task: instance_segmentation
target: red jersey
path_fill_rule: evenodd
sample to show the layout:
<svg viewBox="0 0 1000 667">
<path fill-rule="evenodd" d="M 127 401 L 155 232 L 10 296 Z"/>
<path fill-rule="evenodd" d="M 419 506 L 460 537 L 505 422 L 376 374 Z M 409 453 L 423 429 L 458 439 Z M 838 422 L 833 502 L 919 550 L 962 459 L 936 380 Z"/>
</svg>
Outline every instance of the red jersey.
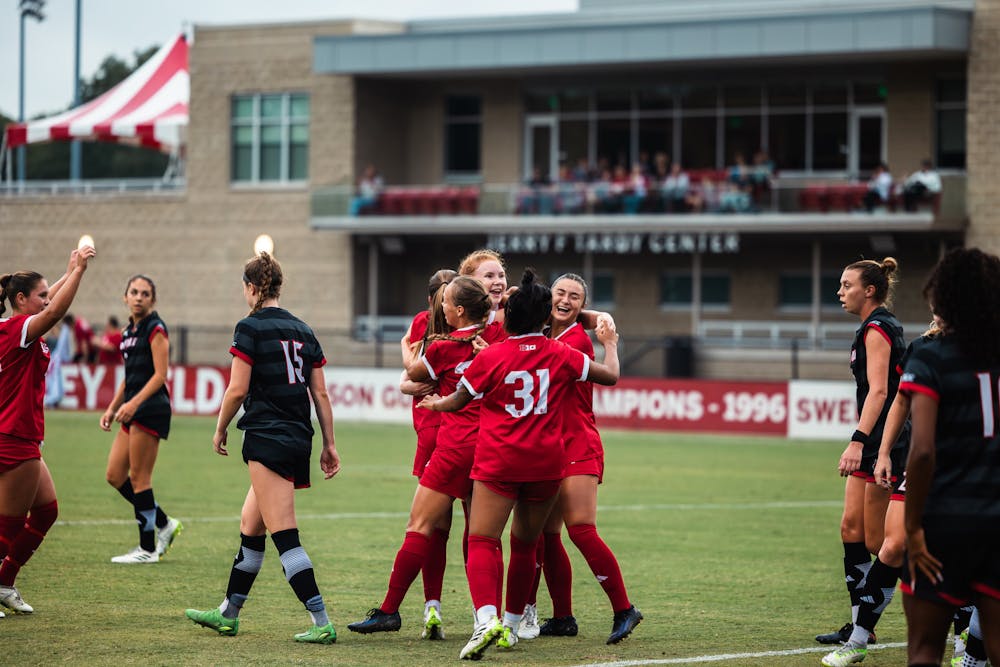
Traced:
<svg viewBox="0 0 1000 667">
<path fill-rule="evenodd" d="M 120 330 L 102 334 L 102 346 L 98 352 L 97 363 L 102 364 L 117 365 L 123 363 L 123 356 L 120 348 L 123 340 L 123 336 Z M 105 349 L 106 346 L 112 349 Z"/>
<path fill-rule="evenodd" d="M 439 426 L 441 419 L 441 413 L 416 407 L 422 398 L 414 395 L 411 409 L 413 426 L 416 432 L 426 428 L 431 428 Z M 413 318 L 409 331 L 409 339 L 411 343 L 423 339 L 428 327 L 429 317 L 429 310 L 423 310 Z"/>
<path fill-rule="evenodd" d="M 482 394 L 481 418 L 474 465 L 470 476 L 474 479 L 513 482 L 542 481 L 562 478 L 566 462 L 563 434 L 564 415 L 574 404 L 575 382 L 587 380 L 591 361 L 585 354 L 537 333 L 512 337 L 481 352 L 466 370 L 461 382 L 472 395 Z"/>
<path fill-rule="evenodd" d="M 603 449 L 593 410 L 593 382 L 583 381 L 575 384 L 573 406 L 567 412 L 564 422 L 567 460 L 571 462 L 586 460 L 603 455 Z M 594 356 L 594 348 L 590 338 L 580 323 L 574 323 L 553 340 L 559 341 L 585 354 L 592 360 Z"/>
<path fill-rule="evenodd" d="M 451 340 L 437 340 L 426 347 L 421 358 L 431 377 L 438 382 L 439 395 L 446 396 L 454 392 L 464 371 L 472 361 L 474 351 L 471 343 Z M 475 446 L 479 424 L 479 400 L 474 400 L 460 411 L 441 414 L 441 425 L 438 433 L 437 446 L 441 450 Z M 476 326 L 470 326 L 452 331 L 453 336 L 459 338 L 470 338 L 476 333 Z"/>
<path fill-rule="evenodd" d="M 10 318 L 0 320 L 0 433 L 27 440 L 39 442 L 44 439 L 44 422 L 43 403 L 45 392 L 45 376 L 50 360 L 49 348 L 41 338 L 34 341 L 26 341 L 28 324 L 32 316 L 16 315 Z"/>
</svg>

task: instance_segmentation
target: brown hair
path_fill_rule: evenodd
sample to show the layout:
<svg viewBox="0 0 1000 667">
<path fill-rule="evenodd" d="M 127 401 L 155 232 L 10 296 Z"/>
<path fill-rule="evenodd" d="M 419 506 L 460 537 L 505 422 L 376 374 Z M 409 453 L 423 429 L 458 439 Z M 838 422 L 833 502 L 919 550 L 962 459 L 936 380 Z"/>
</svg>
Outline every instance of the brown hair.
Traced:
<svg viewBox="0 0 1000 667">
<path fill-rule="evenodd" d="M 462 259 L 459 266 L 458 273 L 464 276 L 473 275 L 482 263 L 490 260 L 495 261 L 505 268 L 504 262 L 502 256 L 498 253 L 489 249 L 480 249 L 472 252 Z"/>
<path fill-rule="evenodd" d="M 145 281 L 150 285 L 152 298 L 155 303 L 156 299 L 156 286 L 152 279 L 143 274 L 135 274 L 128 279 L 126 286 L 125 294 L 127 295 L 128 289 L 135 280 L 141 279 Z"/>
<path fill-rule="evenodd" d="M 863 287 L 871 286 L 875 287 L 874 299 L 880 304 L 891 305 L 895 286 L 899 279 L 895 275 L 898 271 L 898 263 L 893 257 L 886 257 L 880 262 L 873 260 L 860 260 L 848 265 L 844 270 L 857 270 L 860 275 L 860 280 Z"/>
<path fill-rule="evenodd" d="M 487 318 L 492 307 L 492 303 L 482 284 L 476 279 L 466 276 L 458 276 L 451 282 L 455 306 L 462 306 L 465 310 L 468 318 L 478 323 L 475 334 L 466 338 L 454 336 L 450 333 L 442 333 L 425 336 L 425 341 L 444 340 L 452 340 L 470 343 L 485 327 Z M 445 285 L 439 290 L 442 300 Z"/>
<path fill-rule="evenodd" d="M 258 312 L 266 300 L 279 297 L 283 278 L 281 268 L 277 261 L 266 252 L 261 252 L 255 257 L 247 261 L 244 267 L 243 281 L 247 284 L 253 285 L 258 291 L 257 300 L 250 314 Z"/>
<path fill-rule="evenodd" d="M 35 288 L 38 282 L 43 279 L 42 275 L 33 271 L 21 271 L 11 274 L 6 274 L 0 277 L 0 316 L 4 313 L 6 309 L 4 305 L 5 300 L 9 301 L 12 308 L 14 307 L 16 295 L 21 294 L 30 295 L 31 291 Z"/>
</svg>

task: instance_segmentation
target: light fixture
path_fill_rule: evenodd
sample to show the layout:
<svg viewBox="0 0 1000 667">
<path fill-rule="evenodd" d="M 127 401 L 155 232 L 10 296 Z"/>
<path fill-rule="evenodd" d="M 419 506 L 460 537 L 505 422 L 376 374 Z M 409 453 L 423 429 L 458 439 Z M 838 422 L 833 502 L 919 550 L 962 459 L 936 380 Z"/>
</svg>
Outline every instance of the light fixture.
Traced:
<svg viewBox="0 0 1000 667">
<path fill-rule="evenodd" d="M 274 242 L 271 236 L 267 234 L 261 234 L 256 239 L 254 243 L 254 250 L 255 256 L 265 252 L 273 256 L 274 252 Z"/>
<path fill-rule="evenodd" d="M 88 234 L 83 234 L 80 238 L 78 242 L 78 249 L 84 248 L 85 246 L 96 247 L 94 240 L 92 236 Z"/>
</svg>

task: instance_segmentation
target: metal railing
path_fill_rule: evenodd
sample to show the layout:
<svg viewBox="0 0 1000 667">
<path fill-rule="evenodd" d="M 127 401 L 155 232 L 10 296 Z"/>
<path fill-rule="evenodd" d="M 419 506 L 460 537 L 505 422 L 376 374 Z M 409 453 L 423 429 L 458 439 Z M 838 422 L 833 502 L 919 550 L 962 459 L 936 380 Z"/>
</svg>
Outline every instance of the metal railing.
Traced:
<svg viewBox="0 0 1000 667">
<path fill-rule="evenodd" d="M 808 321 L 788 321 L 704 320 L 699 323 L 697 337 L 702 344 L 721 347 L 755 349 L 785 349 L 794 344 L 802 349 L 841 350 L 849 348 L 858 327 L 857 322 L 824 322 L 815 327 Z M 928 323 L 904 323 L 904 330 L 908 338 L 913 337 L 926 330 Z"/>
<path fill-rule="evenodd" d="M 134 179 L 106 179 L 73 181 L 69 180 L 53 180 L 0 181 L 0 196 L 10 197 L 33 196 L 39 197 L 46 196 L 139 194 L 169 192 L 182 192 L 186 190 L 186 180 L 179 178 L 167 180 L 160 178 L 136 178 Z"/>
</svg>

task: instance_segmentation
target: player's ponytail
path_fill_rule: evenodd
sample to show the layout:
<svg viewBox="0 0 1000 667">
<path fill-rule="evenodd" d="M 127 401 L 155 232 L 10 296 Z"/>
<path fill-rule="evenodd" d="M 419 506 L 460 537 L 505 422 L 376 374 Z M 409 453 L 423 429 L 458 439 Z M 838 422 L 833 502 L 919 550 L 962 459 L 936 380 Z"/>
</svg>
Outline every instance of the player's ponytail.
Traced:
<svg viewBox="0 0 1000 667">
<path fill-rule="evenodd" d="M 264 302 L 270 299 L 275 299 L 279 297 L 283 278 L 281 268 L 277 261 L 268 252 L 262 252 L 246 263 L 244 269 L 244 282 L 252 285 L 256 288 L 258 293 L 257 300 L 250 314 L 260 311 Z"/>
<path fill-rule="evenodd" d="M 461 337 L 456 337 L 449 333 L 440 333 L 427 336 L 426 341 L 441 340 L 452 340 L 469 343 L 483 330 L 492 306 L 489 296 L 482 284 L 477 280 L 464 275 L 452 279 L 451 285 L 453 302 L 456 307 L 460 306 L 464 309 L 466 319 L 477 324 L 477 328 L 473 336 Z M 442 286 L 439 291 L 442 296 L 446 286 Z"/>
<path fill-rule="evenodd" d="M 527 267 L 522 277 L 520 288 L 511 295 L 505 307 L 505 328 L 511 335 L 520 335 L 539 331 L 550 316 L 552 305 L 551 290 L 546 286 L 537 282 L 536 274 L 533 269 Z"/>
<path fill-rule="evenodd" d="M 6 288 L 9 283 L 11 278 L 11 274 L 6 274 L 0 277 L 0 316 L 5 312 Z"/>
<path fill-rule="evenodd" d="M 844 269 L 859 271 L 861 284 L 864 288 L 870 285 L 875 287 L 873 298 L 877 303 L 891 306 L 895 288 L 898 281 L 898 261 L 892 257 L 887 257 L 881 262 L 873 260 L 860 260 L 849 265 Z"/>
</svg>

